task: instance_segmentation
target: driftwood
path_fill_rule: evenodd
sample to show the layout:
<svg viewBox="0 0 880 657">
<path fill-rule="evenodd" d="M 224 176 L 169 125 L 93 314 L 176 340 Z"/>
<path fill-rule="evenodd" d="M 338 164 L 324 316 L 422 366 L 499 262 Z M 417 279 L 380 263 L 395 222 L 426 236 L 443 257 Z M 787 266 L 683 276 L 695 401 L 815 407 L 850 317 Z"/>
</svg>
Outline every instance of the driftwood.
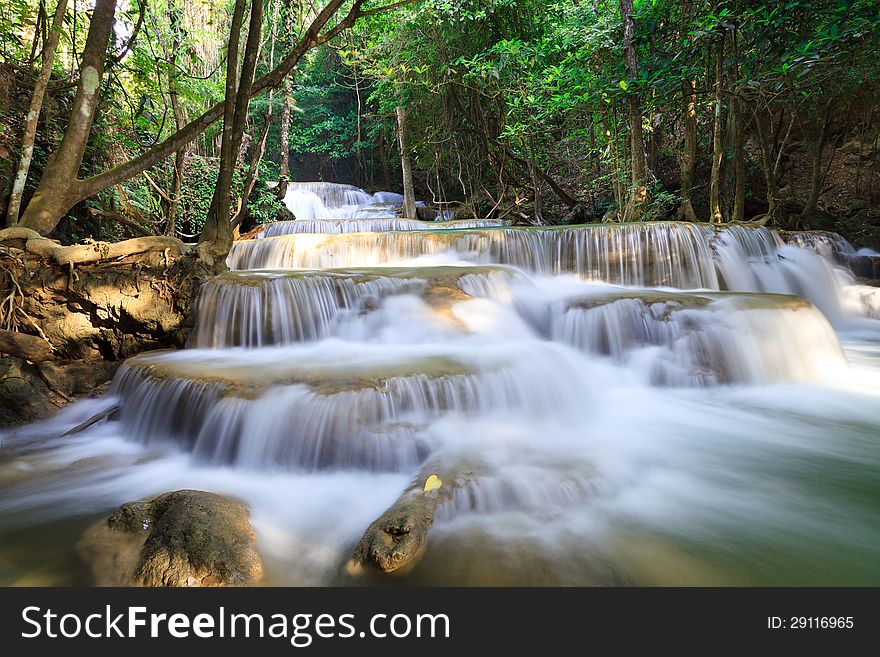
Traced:
<svg viewBox="0 0 880 657">
<path fill-rule="evenodd" d="M 401 574 L 411 570 L 422 558 L 427 548 L 427 534 L 433 524 L 435 515 L 441 504 L 452 500 L 456 492 L 475 478 L 472 470 L 442 470 L 427 465 L 410 485 L 400 496 L 389 509 L 370 525 L 357 545 L 350 560 L 346 565 L 346 572 L 350 575 L 361 575 L 367 567 L 377 568 L 380 572 Z"/>
<path fill-rule="evenodd" d="M 39 337 L 10 330 L 0 329 L 0 353 L 4 353 L 33 362 L 43 362 L 54 358 L 53 348 L 47 341 Z"/>
<path fill-rule="evenodd" d="M 83 422 L 70 429 L 61 435 L 61 438 L 79 433 L 106 418 L 111 418 L 118 412 L 120 407 L 119 404 L 115 404 L 107 408 L 92 416 Z"/>
</svg>

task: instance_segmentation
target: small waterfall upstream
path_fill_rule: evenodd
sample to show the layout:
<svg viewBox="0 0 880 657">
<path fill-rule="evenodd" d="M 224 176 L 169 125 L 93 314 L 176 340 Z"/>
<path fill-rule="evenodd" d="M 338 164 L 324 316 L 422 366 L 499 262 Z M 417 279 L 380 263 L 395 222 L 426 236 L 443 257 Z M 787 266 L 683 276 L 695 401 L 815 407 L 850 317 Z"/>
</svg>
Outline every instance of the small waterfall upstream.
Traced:
<svg viewBox="0 0 880 657">
<path fill-rule="evenodd" d="M 284 200 L 297 219 L 268 225 L 256 238 L 236 241 L 228 258 L 230 270 L 201 286 L 194 331 L 185 350 L 144 353 L 123 363 L 106 398 L 76 403 L 47 423 L 24 428 L 11 437 L 12 456 L 0 461 L 0 535 L 17 536 L 76 517 L 92 519 L 122 502 L 178 488 L 200 488 L 238 496 L 250 503 L 260 544 L 275 584 L 339 583 L 340 566 L 365 528 L 388 507 L 426 463 L 475 473 L 438 512 L 425 560 L 402 581 L 415 584 L 880 584 L 880 531 L 873 503 L 880 491 L 880 298 L 875 287 L 856 278 L 853 246 L 831 233 L 787 233 L 761 228 L 668 222 L 535 228 L 513 227 L 497 221 L 421 221 L 399 218 L 400 196 L 325 183 L 297 183 Z M 110 403 L 120 403 L 118 417 L 60 441 L 49 439 Z M 1 557 L 17 565 L 27 560 L 10 547 Z M 29 581 L 34 574 L 19 566 L 9 581 Z"/>
</svg>

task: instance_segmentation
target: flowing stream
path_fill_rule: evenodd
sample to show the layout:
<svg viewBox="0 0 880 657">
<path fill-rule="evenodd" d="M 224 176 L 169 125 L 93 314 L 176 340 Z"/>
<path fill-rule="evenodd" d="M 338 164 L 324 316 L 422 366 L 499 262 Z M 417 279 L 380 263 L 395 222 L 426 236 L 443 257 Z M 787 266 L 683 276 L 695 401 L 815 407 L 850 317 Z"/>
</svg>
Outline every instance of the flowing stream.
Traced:
<svg viewBox="0 0 880 657">
<path fill-rule="evenodd" d="M 141 354 L 122 365 L 106 397 L 77 402 L 49 421 L 5 434 L 0 459 L 0 584 L 82 584 L 75 546 L 84 528 L 123 502 L 186 487 L 235 495 L 249 502 L 270 585 L 349 584 L 340 569 L 366 527 L 390 505 L 425 464 L 464 464 L 479 474 L 438 512 L 425 558 L 412 572 L 393 581 L 408 584 L 649 585 L 880 585 L 880 291 L 857 280 L 848 265 L 857 252 L 837 235 L 675 223 L 522 228 L 496 222 L 423 222 L 396 217 L 400 197 L 337 184 L 292 184 L 286 200 L 297 220 L 271 225 L 255 239 L 236 242 L 227 260 L 231 270 L 202 286 L 195 331 L 186 350 Z M 118 401 L 120 416 L 63 439 L 62 432 Z"/>
</svg>

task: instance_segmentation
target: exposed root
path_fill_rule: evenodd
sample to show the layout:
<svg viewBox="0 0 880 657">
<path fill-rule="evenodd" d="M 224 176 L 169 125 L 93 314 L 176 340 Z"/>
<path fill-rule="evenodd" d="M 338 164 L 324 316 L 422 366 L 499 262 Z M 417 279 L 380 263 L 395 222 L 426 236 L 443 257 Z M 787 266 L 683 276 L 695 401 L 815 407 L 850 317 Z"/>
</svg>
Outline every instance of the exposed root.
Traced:
<svg viewBox="0 0 880 657">
<path fill-rule="evenodd" d="M 60 265 L 70 265 L 97 262 L 103 260 L 111 260 L 153 251 L 163 252 L 167 262 L 168 254 L 182 255 L 190 252 L 190 247 L 176 238 L 164 236 L 152 236 L 135 238 L 116 243 L 96 242 L 86 243 L 69 246 L 62 246 L 51 240 L 41 237 L 29 238 L 24 247 L 28 253 L 53 260 Z"/>
</svg>

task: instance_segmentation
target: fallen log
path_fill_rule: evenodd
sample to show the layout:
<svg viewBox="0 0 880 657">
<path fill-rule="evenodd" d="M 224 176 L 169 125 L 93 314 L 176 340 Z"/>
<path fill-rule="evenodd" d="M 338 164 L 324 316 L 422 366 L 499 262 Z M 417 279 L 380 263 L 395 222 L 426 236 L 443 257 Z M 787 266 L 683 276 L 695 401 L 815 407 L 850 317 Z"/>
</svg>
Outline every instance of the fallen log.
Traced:
<svg viewBox="0 0 880 657">
<path fill-rule="evenodd" d="M 119 411 L 120 405 L 118 404 L 114 404 L 109 407 L 92 416 L 83 422 L 75 426 L 62 434 L 60 437 L 65 437 L 79 433 L 106 418 L 110 418 Z"/>
<path fill-rule="evenodd" d="M 435 467 L 429 466 L 423 469 L 413 482 L 388 509 L 368 527 L 345 567 L 348 575 L 360 575 L 369 567 L 375 568 L 384 573 L 402 574 L 408 572 L 421 560 L 427 548 L 427 535 L 433 523 L 436 512 L 442 503 L 452 500 L 456 492 L 475 478 L 472 470 L 439 470 Z"/>
<path fill-rule="evenodd" d="M 53 348 L 48 342 L 40 337 L 9 330 L 0 329 L 0 352 L 33 362 L 41 362 L 54 359 Z"/>
</svg>

